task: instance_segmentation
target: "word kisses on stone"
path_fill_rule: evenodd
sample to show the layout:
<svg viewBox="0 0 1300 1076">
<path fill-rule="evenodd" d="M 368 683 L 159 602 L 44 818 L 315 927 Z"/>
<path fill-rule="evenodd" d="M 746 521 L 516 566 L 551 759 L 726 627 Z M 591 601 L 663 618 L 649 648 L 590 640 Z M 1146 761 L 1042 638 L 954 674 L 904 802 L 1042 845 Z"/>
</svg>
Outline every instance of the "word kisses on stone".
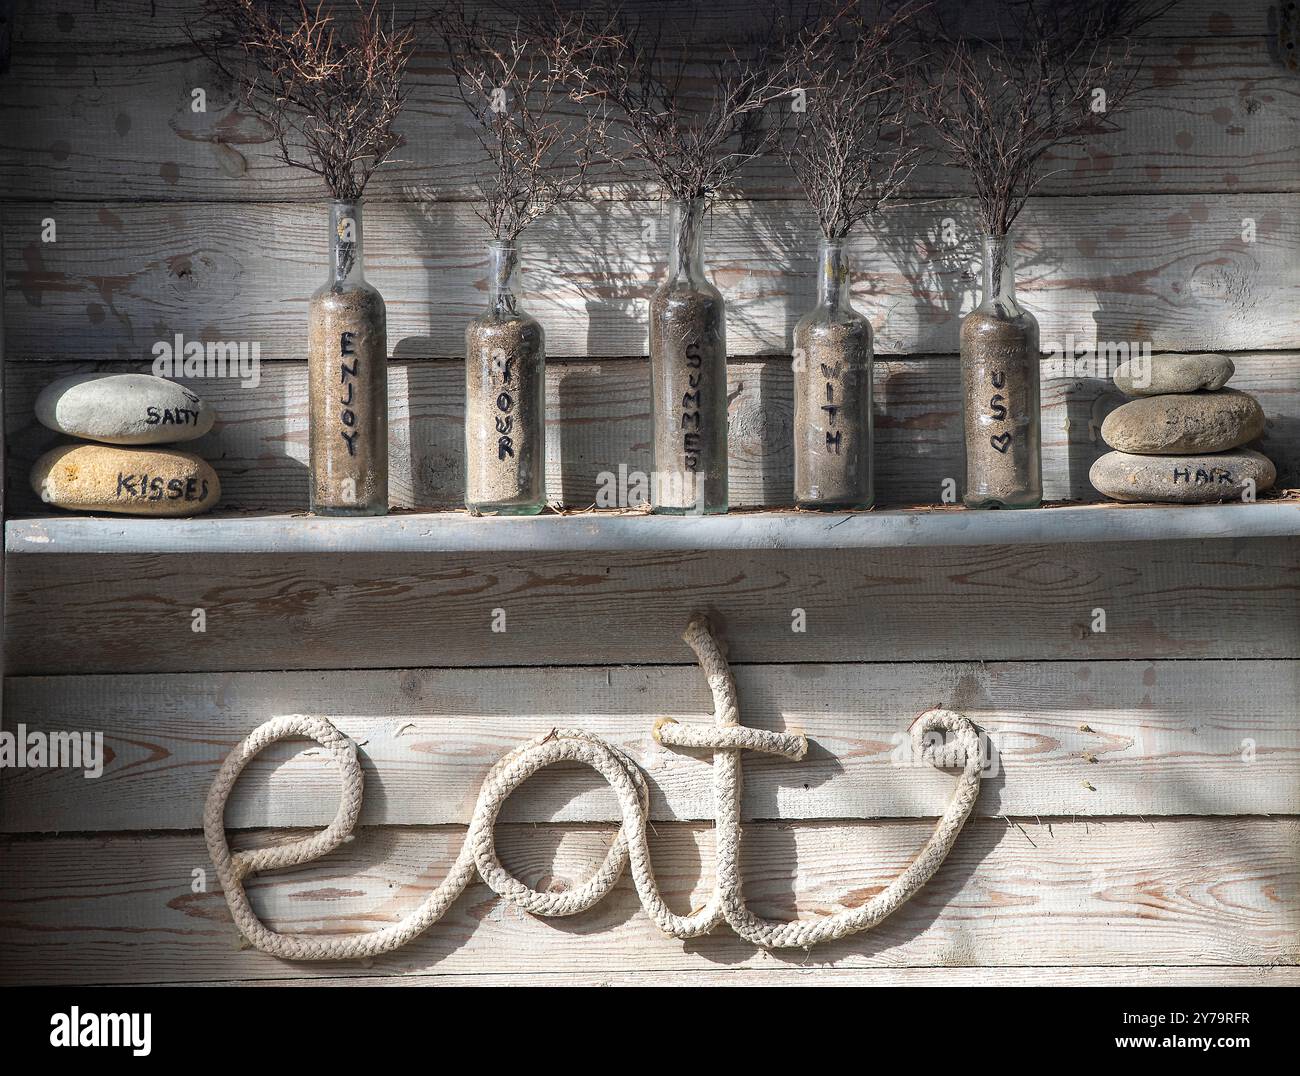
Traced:
<svg viewBox="0 0 1300 1076">
<path fill-rule="evenodd" d="M 67 376 L 46 386 L 37 399 L 35 406 L 36 419 L 48 428 L 75 437 L 117 445 L 165 444 L 193 440 L 211 431 L 216 414 L 197 394 L 176 382 L 148 374 L 128 373 L 107 375 L 89 374 Z"/>
<path fill-rule="evenodd" d="M 477 874 L 502 899 L 536 916 L 568 916 L 588 910 L 608 894 L 629 864 L 636 892 L 646 913 L 666 935 L 679 939 L 699 937 L 724 923 L 752 944 L 768 948 L 804 948 L 873 927 L 917 893 L 945 860 L 976 801 L 983 763 L 977 729 L 966 717 L 947 711 L 931 711 L 913 722 L 913 739 L 919 755 L 936 766 L 963 768 L 957 788 L 933 833 L 904 872 L 864 903 L 810 920 L 780 921 L 758 917 L 745 903 L 740 859 L 742 755 L 751 750 L 799 761 L 808 745 L 803 733 L 775 733 L 741 725 L 735 682 L 706 618 L 696 614 L 684 634 L 707 679 L 716 709 L 712 725 L 690 724 L 662 717 L 652 729 L 656 741 L 671 748 L 712 750 L 717 849 L 713 892 L 703 907 L 684 916 L 670 912 L 657 886 L 648 846 L 648 787 L 644 774 L 624 751 L 584 729 L 558 729 L 525 743 L 499 760 L 484 779 L 461 851 L 442 883 L 407 917 L 373 932 L 335 936 L 282 934 L 264 924 L 250 906 L 244 883 L 251 875 L 315 861 L 352 838 L 362 805 L 363 773 L 355 746 L 326 718 L 286 715 L 259 726 L 227 756 L 208 794 L 203 819 L 206 843 L 237 929 L 257 949 L 289 960 L 325 960 L 372 957 L 401 947 L 438 921 Z M 616 838 L 600 868 L 582 885 L 559 892 L 540 892 L 525 885 L 503 867 L 494 848 L 494 825 L 505 802 L 518 787 L 543 768 L 559 762 L 582 762 L 603 775 L 617 796 L 623 818 Z M 328 827 L 310 837 L 232 853 L 225 834 L 224 808 L 242 770 L 269 744 L 295 737 L 314 739 L 337 765 L 343 785 L 337 814 Z M 952 737 L 938 746 L 935 733 Z"/>
<path fill-rule="evenodd" d="M 192 516 L 210 510 L 220 500 L 220 479 L 209 464 L 193 454 L 170 449 L 120 448 L 103 445 L 82 444 L 61 446 L 42 455 L 33 466 L 30 485 L 47 505 L 78 511 L 96 511 L 160 517 Z"/>
</svg>

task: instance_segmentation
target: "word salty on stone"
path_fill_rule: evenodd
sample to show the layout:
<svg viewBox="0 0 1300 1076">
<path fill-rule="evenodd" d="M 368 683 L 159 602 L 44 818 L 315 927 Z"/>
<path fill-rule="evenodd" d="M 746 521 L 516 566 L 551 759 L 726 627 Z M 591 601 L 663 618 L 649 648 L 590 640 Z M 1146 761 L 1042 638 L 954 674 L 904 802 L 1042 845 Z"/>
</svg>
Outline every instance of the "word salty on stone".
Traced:
<svg viewBox="0 0 1300 1076">
<path fill-rule="evenodd" d="M 117 445 L 160 444 L 187 441 L 201 437 L 212 429 L 216 415 L 195 392 L 175 382 L 145 373 L 103 374 L 78 374 L 59 379 L 44 388 L 35 402 L 36 419 L 52 430 L 72 436 Z"/>
<path fill-rule="evenodd" d="M 212 467 L 198 456 L 177 450 L 115 447 L 85 444 L 60 446 L 42 455 L 33 466 L 31 486 L 46 504 L 68 509 L 163 517 L 191 516 L 207 511 L 216 505 L 221 493 L 219 479 Z"/>
</svg>

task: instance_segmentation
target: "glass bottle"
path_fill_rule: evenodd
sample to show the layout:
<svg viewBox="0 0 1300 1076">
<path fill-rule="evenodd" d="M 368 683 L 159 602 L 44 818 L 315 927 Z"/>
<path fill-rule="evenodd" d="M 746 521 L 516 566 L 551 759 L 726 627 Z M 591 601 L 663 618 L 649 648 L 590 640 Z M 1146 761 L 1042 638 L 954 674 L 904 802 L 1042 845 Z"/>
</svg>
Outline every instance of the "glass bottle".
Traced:
<svg viewBox="0 0 1300 1076">
<path fill-rule="evenodd" d="M 489 241 L 488 309 L 466 327 L 466 505 L 472 514 L 529 515 L 539 513 L 545 505 L 545 380 L 544 331 L 538 322 L 520 309 L 518 297 L 518 250 L 514 241 Z"/>
<path fill-rule="evenodd" d="M 798 322 L 794 331 L 794 490 L 796 502 L 802 507 L 839 510 L 871 507 L 873 500 L 872 330 L 868 320 L 854 310 L 850 301 L 849 267 L 843 239 L 821 240 L 819 248 L 819 282 L 817 307 Z"/>
<path fill-rule="evenodd" d="M 726 513 L 728 502 L 727 416 L 727 382 L 724 302 L 720 293 L 704 276 L 702 241 L 704 198 L 670 202 L 670 254 L 666 278 L 651 298 L 649 332 L 654 471 L 651 496 L 654 512 L 678 514 Z"/>
<path fill-rule="evenodd" d="M 972 508 L 1034 508 L 1042 503 L 1040 416 L 1039 327 L 1034 315 L 1020 306 L 1015 296 L 1011 244 L 1007 236 L 984 236 L 984 297 L 982 303 L 962 319 L 960 334 L 966 462 L 965 506 Z"/>
<path fill-rule="evenodd" d="M 311 512 L 322 515 L 382 515 L 388 510 L 388 442 L 386 312 L 382 296 L 364 279 L 362 213 L 359 200 L 334 200 L 330 209 L 329 278 L 309 301 L 308 395 Z"/>
</svg>

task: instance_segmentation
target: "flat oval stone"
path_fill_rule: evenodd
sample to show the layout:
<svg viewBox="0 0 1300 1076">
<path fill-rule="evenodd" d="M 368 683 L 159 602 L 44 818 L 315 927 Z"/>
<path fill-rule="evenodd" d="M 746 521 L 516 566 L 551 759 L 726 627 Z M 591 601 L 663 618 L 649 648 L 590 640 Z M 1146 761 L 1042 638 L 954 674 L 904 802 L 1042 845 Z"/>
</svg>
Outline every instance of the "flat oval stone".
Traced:
<svg viewBox="0 0 1300 1076">
<path fill-rule="evenodd" d="M 100 445 L 64 445 L 48 451 L 36 461 L 31 476 L 31 485 L 45 503 L 70 510 L 109 512 L 162 517 L 191 516 L 211 509 L 220 498 L 220 482 L 213 468 L 198 456 L 178 450 L 139 448 L 122 448 Z"/>
<path fill-rule="evenodd" d="M 78 374 L 57 380 L 43 389 L 35 404 L 36 417 L 43 425 L 64 434 L 112 444 L 131 445 L 171 443 L 192 440 L 210 432 L 216 415 L 195 393 L 174 381 L 142 373 Z"/>
<path fill-rule="evenodd" d="M 1235 373 L 1235 365 L 1226 355 L 1214 353 L 1200 354 L 1171 354 L 1152 355 L 1144 359 L 1131 360 L 1118 365 L 1113 376 L 1114 386 L 1127 395 L 1137 397 L 1221 389 Z"/>
<path fill-rule="evenodd" d="M 1107 497 L 1126 502 L 1205 503 L 1239 499 L 1251 479 L 1257 493 L 1271 488 L 1276 478 L 1276 469 L 1268 458 L 1253 450 L 1241 449 L 1226 453 L 1183 456 L 1145 456 L 1113 451 L 1102 456 L 1091 466 L 1089 478 L 1094 488 Z"/>
<path fill-rule="evenodd" d="M 1101 436 L 1108 446 L 1121 451 L 1142 454 L 1190 454 L 1225 451 L 1237 447 L 1257 438 L 1264 431 L 1265 415 L 1254 397 L 1235 390 L 1227 389 L 1210 393 L 1167 395 L 1132 400 L 1115 409 L 1103 422 Z"/>
</svg>

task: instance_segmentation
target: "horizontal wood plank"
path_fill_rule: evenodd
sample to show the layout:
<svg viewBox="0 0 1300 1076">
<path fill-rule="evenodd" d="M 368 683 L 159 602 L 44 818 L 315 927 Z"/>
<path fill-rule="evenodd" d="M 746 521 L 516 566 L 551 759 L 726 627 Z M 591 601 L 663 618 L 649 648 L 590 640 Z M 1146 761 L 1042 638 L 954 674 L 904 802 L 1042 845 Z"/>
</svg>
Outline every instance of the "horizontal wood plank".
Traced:
<svg viewBox="0 0 1300 1076">
<path fill-rule="evenodd" d="M 1179 658 L 1294 658 L 1300 651 L 1300 547 L 1288 538 L 1203 541 L 847 550 L 831 558 L 794 551 L 369 555 L 243 557 L 217 554 L 29 557 L 8 581 L 5 630 L 9 674 L 208 671 L 582 664 L 678 664 L 691 659 L 679 636 L 693 610 L 708 610 L 727 636 L 733 661 L 794 662 Z M 195 609 L 206 610 L 205 632 L 192 631 Z M 807 631 L 793 630 L 800 609 Z"/>
<path fill-rule="evenodd" d="M 1292 987 L 1300 985 L 1300 967 L 1175 967 L 1153 966 L 1123 967 L 1003 967 L 994 975 L 981 968 L 841 968 L 820 966 L 800 968 L 776 967 L 671 971 L 652 970 L 625 972 L 503 973 L 378 975 L 290 980 L 241 980 L 236 983 L 192 983 L 171 985 L 206 986 L 235 985 L 273 987 L 297 986 L 414 987 L 699 987 L 730 986 L 757 987 L 822 987 L 833 986 L 890 988 L 971 986 L 978 987 L 1062 986 L 1067 987 Z"/>
<path fill-rule="evenodd" d="M 541 921 L 505 904 L 476 882 L 426 934 L 403 949 L 368 963 L 288 963 L 238 946 L 223 897 L 215 888 L 195 892 L 194 870 L 210 871 L 200 835 L 0 840 L 0 975 L 23 984 L 271 979 L 414 973 L 586 973 L 683 970 L 904 967 L 1279 965 L 1300 963 L 1299 823 L 1296 819 L 1027 822 L 971 821 L 936 876 L 914 899 L 872 931 L 804 952 L 767 954 L 725 931 L 685 944 L 663 937 L 642 911 L 626 876 L 603 902 L 582 916 Z M 444 875 L 463 838 L 463 829 L 368 829 L 321 864 L 252 880 L 250 893 L 259 912 L 283 931 L 369 931 L 408 914 Z M 814 916 L 868 900 L 909 862 L 932 828 L 927 821 L 852 824 L 753 824 L 745 830 L 745 890 L 752 910 L 779 919 Z M 600 861 L 612 836 L 608 827 L 499 826 L 496 838 L 504 864 L 527 884 L 545 889 L 576 884 Z M 654 866 L 667 903 L 679 912 L 702 904 L 711 886 L 713 830 L 705 824 L 664 824 L 650 840 Z"/>
<path fill-rule="evenodd" d="M 235 107 L 233 91 L 187 40 L 184 27 L 198 6 L 194 0 L 163 5 L 115 3 L 111 13 L 88 0 L 29 6 L 20 19 L 3 109 L 6 133 L 0 161 L 0 185 L 9 199 L 246 200 L 319 199 L 317 178 L 276 163 L 264 124 Z M 1214 0 L 1173 11 L 1137 49 L 1139 95 L 1117 119 L 1119 129 L 1082 147 L 1062 147 L 1047 157 L 1044 192 L 1063 194 L 1295 191 L 1300 181 L 1293 164 L 1300 147 L 1300 89 L 1270 38 L 1265 0 L 1251 0 L 1228 11 Z M 459 198 L 470 197 L 481 159 L 463 107 L 453 95 L 448 61 L 439 46 L 425 42 L 410 64 L 407 107 L 397 126 L 408 142 L 371 185 L 376 198 L 405 198 L 419 192 Z M 743 0 L 690 5 L 700 23 L 690 35 L 698 63 L 689 74 L 703 86 L 709 75 L 705 62 L 717 49 L 709 41 L 747 30 L 754 13 Z M 743 185 L 750 197 L 795 196 L 797 186 L 781 162 L 767 159 L 747 169 Z M 917 193 L 959 193 L 969 188 L 962 173 L 935 163 L 919 170 L 912 183 Z M 192 91 L 198 86 L 207 92 L 206 112 L 192 111 Z M 963 20 L 979 15 L 978 5 L 964 5 Z"/>
<path fill-rule="evenodd" d="M 256 387 L 245 387 L 235 378 L 182 379 L 215 408 L 219 418 L 213 433 L 187 447 L 215 463 L 222 481 L 222 510 L 294 511 L 307 509 L 307 420 L 305 364 L 267 363 Z M 630 473 L 651 471 L 648 362 L 640 360 L 551 363 L 547 383 L 547 484 L 552 501 L 576 508 L 590 507 L 622 466 Z M 875 363 L 875 475 L 879 506 L 938 503 L 949 478 L 961 489 L 965 479 L 959 368 L 953 356 L 931 356 Z M 464 383 L 462 362 L 398 362 L 390 365 L 390 499 L 394 508 L 458 508 L 463 505 Z M 730 484 L 734 507 L 783 507 L 793 504 L 792 372 L 786 357 L 730 364 Z M 1047 500 L 1100 501 L 1088 478 L 1089 467 L 1107 448 L 1098 435 L 1102 419 L 1124 399 L 1102 377 L 1052 378 L 1053 366 L 1045 363 L 1042 400 L 1044 490 Z M 1278 464 L 1278 488 L 1300 488 L 1300 352 L 1238 353 L 1233 386 L 1258 397 L 1268 424 L 1256 447 Z M 11 364 L 7 367 L 5 401 L 12 513 L 45 511 L 27 479 L 33 462 L 43 451 L 67 439 L 34 421 L 34 402 L 41 388 L 59 376 L 96 369 L 91 364 Z"/>
<path fill-rule="evenodd" d="M 811 754 L 799 763 L 757 754 L 746 756 L 743 813 L 750 819 L 829 819 L 940 815 L 951 793 L 954 778 L 915 759 L 907 735 L 914 715 L 936 706 L 959 709 L 987 734 L 987 770 L 976 812 L 982 816 L 1300 814 L 1300 661 L 1116 662 L 1020 664 L 946 663 L 738 666 L 736 674 L 745 724 L 806 733 Z M 650 729 L 660 714 L 707 723 L 711 705 L 702 676 L 691 666 L 661 668 L 341 671 L 314 673 L 18 678 L 7 683 L 10 718 L 30 731 L 103 730 L 105 751 L 103 776 L 89 780 L 73 769 L 9 770 L 0 784 L 0 827 L 6 832 L 198 829 L 206 791 L 227 753 L 256 725 L 276 715 L 301 712 L 328 716 L 356 742 L 368 776 L 362 824 L 467 824 L 486 771 L 514 746 L 557 727 L 583 727 L 604 736 L 633 757 L 649 777 L 655 821 L 708 820 L 716 815 L 708 753 L 671 751 L 654 743 Z M 225 816 L 230 827 L 326 825 L 337 809 L 338 783 L 334 770 L 302 741 L 273 745 L 246 770 Z M 617 821 L 618 805 L 600 777 L 582 768 L 557 767 L 519 789 L 502 817 L 519 822 Z"/>
<path fill-rule="evenodd" d="M 369 554 L 432 555 L 455 553 L 507 554 L 561 552 L 572 554 L 663 551 L 795 550 L 809 552 L 935 547 L 1018 546 L 1300 537 L 1300 489 L 1255 501 L 1200 505 L 1138 504 L 1049 504 L 1041 509 L 1011 513 L 974 511 L 955 505 L 827 513 L 799 510 L 730 512 L 708 516 L 668 516 L 642 510 L 547 511 L 534 516 L 474 517 L 464 511 L 402 512 L 380 517 L 322 517 L 304 513 L 251 514 L 227 511 L 188 519 L 124 518 L 107 515 L 45 514 L 5 522 L 5 551 L 26 556 L 239 554 L 273 556 L 294 554 L 339 555 Z"/>
<path fill-rule="evenodd" d="M 307 299 L 323 282 L 326 229 L 320 206 L 292 204 L 61 204 L 14 203 L 5 214 L 6 320 L 10 361 L 151 361 L 155 343 L 184 339 L 256 343 L 264 360 L 303 358 Z M 1300 245 L 1300 194 L 1038 199 L 1029 204 L 1019 226 L 1019 293 L 1040 321 L 1044 348 L 1078 341 L 1149 342 L 1154 350 L 1300 349 L 1300 284 L 1293 253 Z M 668 231 L 661 202 L 634 201 L 573 206 L 543 221 L 524 239 L 523 276 L 527 307 L 545 327 L 549 355 L 600 357 L 646 354 L 646 304 L 661 271 Z M 960 312 L 973 304 L 978 288 L 976 226 L 969 203 L 946 200 L 896 208 L 852 241 L 858 307 L 873 320 L 879 354 L 954 353 Z M 483 309 L 486 268 L 482 226 L 467 203 L 375 203 L 367 214 L 367 275 L 386 298 L 389 348 L 398 359 L 463 355 L 464 326 Z M 802 202 L 719 202 L 708 219 L 706 239 L 709 272 L 726 297 L 730 355 L 788 353 L 793 325 L 815 300 L 815 239 L 810 211 Z M 41 242 L 41 221 L 51 216 L 57 224 L 58 242 Z M 944 246 L 943 221 L 955 220 L 959 246 Z M 1243 221 L 1254 221 L 1254 240 L 1243 242 Z"/>
</svg>

